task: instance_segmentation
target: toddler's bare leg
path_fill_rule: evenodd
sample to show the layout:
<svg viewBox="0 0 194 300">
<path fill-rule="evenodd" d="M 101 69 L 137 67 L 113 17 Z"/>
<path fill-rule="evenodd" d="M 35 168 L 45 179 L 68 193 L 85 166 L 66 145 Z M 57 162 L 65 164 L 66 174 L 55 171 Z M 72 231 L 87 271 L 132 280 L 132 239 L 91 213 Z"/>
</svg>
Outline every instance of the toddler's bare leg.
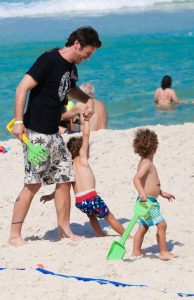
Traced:
<svg viewBox="0 0 194 300">
<path fill-rule="evenodd" d="M 167 248 L 166 239 L 166 229 L 167 227 L 166 222 L 162 222 L 158 224 L 157 225 L 157 235 L 156 233 L 157 240 L 159 247 L 160 250 L 159 257 L 162 260 L 169 260 L 175 257 L 175 255 L 174 254 L 169 252 Z"/>
<path fill-rule="evenodd" d="M 91 214 L 93 215 L 88 215 L 88 216 L 90 220 L 91 225 L 96 233 L 98 237 L 102 237 L 106 235 L 105 234 L 101 228 L 98 220 L 96 216 L 97 215 Z"/>
<path fill-rule="evenodd" d="M 140 225 L 133 239 L 133 249 L 132 256 L 140 256 L 142 255 L 141 248 L 143 241 L 145 235 L 148 230 L 148 226 L 146 225 Z"/>
<path fill-rule="evenodd" d="M 121 235 L 122 235 L 125 229 L 124 228 L 121 223 L 117 220 L 111 212 L 109 212 L 109 213 L 104 219 L 105 221 L 109 223 L 112 228 L 118 233 Z"/>
</svg>

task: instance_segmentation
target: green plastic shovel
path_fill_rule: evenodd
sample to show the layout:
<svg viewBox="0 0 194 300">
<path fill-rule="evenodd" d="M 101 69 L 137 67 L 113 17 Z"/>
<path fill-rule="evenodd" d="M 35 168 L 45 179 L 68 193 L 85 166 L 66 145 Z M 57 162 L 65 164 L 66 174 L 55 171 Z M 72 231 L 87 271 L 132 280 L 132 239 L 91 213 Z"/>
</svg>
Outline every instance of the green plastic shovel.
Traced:
<svg viewBox="0 0 194 300">
<path fill-rule="evenodd" d="M 28 160 L 31 164 L 35 166 L 35 167 L 40 165 L 42 162 L 46 160 L 49 155 L 49 153 L 47 149 L 43 146 L 39 145 L 33 145 L 31 141 L 29 139 L 24 133 L 22 136 L 22 140 L 27 146 L 29 150 L 28 153 Z M 15 119 L 12 119 L 7 125 L 6 127 L 9 132 L 12 132 L 15 121 Z"/>
<path fill-rule="evenodd" d="M 144 206 L 139 202 L 136 203 L 134 207 L 134 215 L 124 232 L 119 241 L 114 241 L 111 246 L 109 252 L 107 256 L 107 260 L 121 260 L 124 256 L 126 252 L 125 245 L 125 243 L 130 234 L 138 219 L 141 215 L 141 217 L 146 216 L 146 215 L 149 211 L 149 210 L 152 205 L 150 201 L 146 201 L 146 207 Z"/>
</svg>

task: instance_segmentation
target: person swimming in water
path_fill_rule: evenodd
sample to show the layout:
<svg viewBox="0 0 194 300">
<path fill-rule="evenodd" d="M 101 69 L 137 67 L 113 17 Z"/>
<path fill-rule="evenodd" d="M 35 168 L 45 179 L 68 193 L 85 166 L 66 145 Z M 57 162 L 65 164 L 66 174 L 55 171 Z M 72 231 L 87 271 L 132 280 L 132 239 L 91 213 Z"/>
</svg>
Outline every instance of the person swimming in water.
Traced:
<svg viewBox="0 0 194 300">
<path fill-rule="evenodd" d="M 183 100 L 180 100 L 177 96 L 175 90 L 171 88 L 172 83 L 172 79 L 169 75 L 165 75 L 162 79 L 161 83 L 161 87 L 156 89 L 154 98 L 155 100 L 155 102 L 159 108 L 168 108 L 173 104 L 178 104 L 183 103 L 181 104 L 186 104 L 187 102 Z"/>
</svg>

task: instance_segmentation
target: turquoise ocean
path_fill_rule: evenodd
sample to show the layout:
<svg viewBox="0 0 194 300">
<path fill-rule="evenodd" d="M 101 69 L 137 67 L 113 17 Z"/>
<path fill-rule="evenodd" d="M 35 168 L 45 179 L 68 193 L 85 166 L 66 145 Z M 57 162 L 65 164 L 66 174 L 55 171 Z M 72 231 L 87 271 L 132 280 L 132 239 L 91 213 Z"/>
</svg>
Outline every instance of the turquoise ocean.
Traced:
<svg viewBox="0 0 194 300">
<path fill-rule="evenodd" d="M 91 25 L 98 31 L 103 44 L 102 48 L 98 49 L 91 59 L 78 66 L 79 78 L 78 84 L 88 81 L 93 83 L 96 89 L 96 98 L 102 100 L 106 105 L 108 113 L 108 129 L 125 129 L 138 126 L 161 124 L 167 125 L 172 124 L 181 124 L 194 121 L 194 106 L 191 102 L 194 98 L 194 1 L 152 0 L 110 0 L 106 1 L 102 0 L 48 0 L 44 1 L 36 0 L 11 0 L 9 1 L 0 1 L 0 141 L 6 140 L 11 137 L 4 127 L 13 116 L 15 88 L 24 74 L 39 55 L 47 49 L 63 46 L 69 34 L 79 26 Z M 187 105 L 180 105 L 167 111 L 156 109 L 153 99 L 155 89 L 160 86 L 161 78 L 167 74 L 173 77 L 173 87 L 176 91 L 179 98 L 189 101 Z"/>
</svg>

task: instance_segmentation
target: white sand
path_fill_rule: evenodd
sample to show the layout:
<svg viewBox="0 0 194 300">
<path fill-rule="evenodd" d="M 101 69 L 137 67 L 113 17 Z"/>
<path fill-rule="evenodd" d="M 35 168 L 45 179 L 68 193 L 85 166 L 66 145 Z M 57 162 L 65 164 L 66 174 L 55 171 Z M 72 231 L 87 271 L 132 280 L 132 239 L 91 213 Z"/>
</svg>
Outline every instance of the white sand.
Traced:
<svg viewBox="0 0 194 300">
<path fill-rule="evenodd" d="M 194 178 L 194 161 L 193 156 L 194 150 L 194 123 L 174 126 L 149 126 L 149 128 L 154 129 L 158 135 L 160 144 L 155 160 L 163 190 L 174 193 L 176 197 L 175 203 L 170 203 L 165 199 L 159 198 L 162 213 L 168 225 L 167 234 L 168 248 L 180 257 L 164 263 L 158 259 L 158 249 L 155 237 L 156 229 L 152 228 L 148 233 L 142 248 L 146 254 L 145 258 L 133 262 L 130 258 L 132 247 L 132 241 L 127 241 L 126 246 L 127 251 L 123 261 L 107 261 L 106 256 L 113 241 L 120 239 L 104 221 L 100 222 L 109 235 L 103 238 L 96 238 L 85 215 L 76 209 L 72 197 L 71 223 L 73 231 L 78 234 L 86 236 L 86 239 L 80 242 L 74 242 L 68 239 L 56 242 L 57 233 L 55 209 L 53 201 L 44 205 L 39 202 L 40 196 L 54 189 L 54 186 L 42 188 L 33 201 L 23 227 L 23 235 L 30 243 L 20 248 L 9 247 L 6 243 L 8 237 L 14 202 L 23 185 L 23 160 L 22 149 L 19 141 L 13 139 L 0 144 L 12 148 L 7 154 L 0 154 L 1 171 L 0 176 L 1 196 L 0 208 L 1 250 L 0 266 L 8 269 L 0 271 L 0 299 L 19 299 L 43 299 L 54 300 L 62 299 L 85 300 L 109 298 L 115 300 L 122 299 L 179 299 L 177 292 L 194 293 L 194 262 L 193 258 L 194 240 L 193 230 L 194 200 L 193 182 Z M 126 227 L 133 214 L 132 209 L 135 201 L 136 193 L 132 181 L 139 157 L 133 153 L 132 144 L 134 129 L 120 131 L 104 130 L 92 134 L 91 143 L 90 161 L 97 180 L 97 190 L 114 214 Z M 110 284 L 104 285 L 94 282 L 86 282 L 61 277 L 42 274 L 35 269 L 38 263 L 44 264 L 45 269 L 61 274 L 95 278 L 102 278 L 130 284 L 145 284 L 149 288 L 137 287 L 116 287 Z M 25 268 L 25 270 L 16 270 L 16 268 Z M 165 290 L 166 294 L 161 292 Z"/>
</svg>

